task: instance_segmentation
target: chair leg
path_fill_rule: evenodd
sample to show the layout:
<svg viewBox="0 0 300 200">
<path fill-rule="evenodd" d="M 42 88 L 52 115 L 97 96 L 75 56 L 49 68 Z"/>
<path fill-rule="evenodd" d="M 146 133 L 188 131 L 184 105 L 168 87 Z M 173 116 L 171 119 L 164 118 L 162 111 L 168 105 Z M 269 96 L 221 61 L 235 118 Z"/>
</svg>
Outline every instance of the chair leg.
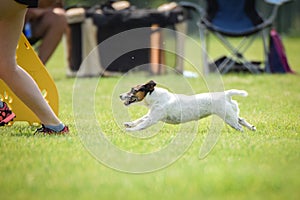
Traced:
<svg viewBox="0 0 300 200">
<path fill-rule="evenodd" d="M 176 33 L 176 64 L 175 62 L 176 71 L 182 74 L 184 70 L 184 52 L 185 46 L 184 48 L 185 42 L 185 38 L 180 34 Z M 187 23 L 185 22 L 180 22 L 182 23 L 175 24 L 176 31 L 180 32 L 181 33 L 186 34 L 187 30 Z"/>
<path fill-rule="evenodd" d="M 225 74 L 232 68 L 235 63 L 236 62 L 229 57 L 227 57 L 222 63 L 219 68 L 219 70 L 221 74 Z"/>
<path fill-rule="evenodd" d="M 242 65 L 247 68 L 250 72 L 255 74 L 259 74 L 260 72 L 256 65 L 250 62 L 245 58 L 244 58 L 243 54 L 251 45 L 256 38 L 257 38 L 258 34 L 254 35 L 250 38 L 246 37 L 243 37 L 243 38 L 238 45 L 239 46 L 233 46 L 224 36 L 219 33 L 215 32 L 217 33 L 214 33 L 220 41 L 223 46 L 229 51 L 232 57 L 233 58 L 227 57 L 223 62 L 220 66 L 221 66 L 219 69 L 222 74 L 226 73 L 234 66 L 235 62 L 241 62 Z M 230 59 L 234 60 L 234 61 L 230 61 L 232 60 Z"/>
<path fill-rule="evenodd" d="M 270 73 L 271 73 L 270 68 L 268 56 L 269 50 L 268 51 L 269 47 L 268 45 L 267 41 L 268 43 L 268 36 L 269 38 L 268 30 L 270 29 L 266 29 L 262 30 L 262 38 L 263 42 L 264 54 L 265 72 Z"/>
<path fill-rule="evenodd" d="M 150 37 L 151 42 L 151 46 L 150 61 L 151 65 L 150 70 L 153 75 L 160 75 L 164 73 L 164 68 L 161 62 L 162 61 L 161 56 L 161 49 L 162 49 L 160 45 L 161 45 L 162 35 L 160 28 L 157 24 L 155 24 L 151 26 L 151 29 L 153 32 Z"/>
<path fill-rule="evenodd" d="M 252 73 L 255 74 L 259 74 L 260 72 L 255 65 L 247 61 L 243 63 L 246 68 Z"/>
</svg>

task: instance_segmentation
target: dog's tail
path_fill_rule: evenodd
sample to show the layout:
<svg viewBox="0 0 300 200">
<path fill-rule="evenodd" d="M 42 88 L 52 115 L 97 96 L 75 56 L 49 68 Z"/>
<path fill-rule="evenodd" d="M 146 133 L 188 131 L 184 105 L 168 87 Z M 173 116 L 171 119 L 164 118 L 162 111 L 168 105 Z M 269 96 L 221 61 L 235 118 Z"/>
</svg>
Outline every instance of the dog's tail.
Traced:
<svg viewBox="0 0 300 200">
<path fill-rule="evenodd" d="M 242 96 L 246 96 L 249 94 L 245 91 L 243 90 L 239 90 L 234 89 L 230 90 L 225 91 L 225 96 L 230 97 L 236 95 Z"/>
</svg>

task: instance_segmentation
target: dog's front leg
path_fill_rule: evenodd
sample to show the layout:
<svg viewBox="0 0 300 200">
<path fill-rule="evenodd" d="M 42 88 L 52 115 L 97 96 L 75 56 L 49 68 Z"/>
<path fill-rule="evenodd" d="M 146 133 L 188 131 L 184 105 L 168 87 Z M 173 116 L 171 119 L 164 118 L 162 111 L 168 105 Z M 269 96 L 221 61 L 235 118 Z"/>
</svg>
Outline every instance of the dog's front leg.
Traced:
<svg viewBox="0 0 300 200">
<path fill-rule="evenodd" d="M 124 122 L 124 126 L 127 128 L 131 128 L 136 126 L 140 123 L 141 123 L 146 120 L 147 120 L 148 116 L 149 115 L 146 115 L 138 119 L 131 122 Z"/>
<path fill-rule="evenodd" d="M 126 131 L 137 131 L 142 130 L 156 123 L 152 120 L 150 119 L 152 118 L 148 118 L 145 120 L 133 127 L 130 127 L 126 128 Z"/>
<path fill-rule="evenodd" d="M 162 109 L 157 108 L 155 109 L 151 109 L 145 117 L 144 116 L 142 121 L 141 119 L 138 124 L 136 126 L 132 127 L 130 127 L 126 128 L 126 131 L 137 131 L 142 130 L 149 127 L 150 126 L 157 123 L 159 121 L 163 119 L 164 113 L 163 111 L 162 113 Z"/>
</svg>

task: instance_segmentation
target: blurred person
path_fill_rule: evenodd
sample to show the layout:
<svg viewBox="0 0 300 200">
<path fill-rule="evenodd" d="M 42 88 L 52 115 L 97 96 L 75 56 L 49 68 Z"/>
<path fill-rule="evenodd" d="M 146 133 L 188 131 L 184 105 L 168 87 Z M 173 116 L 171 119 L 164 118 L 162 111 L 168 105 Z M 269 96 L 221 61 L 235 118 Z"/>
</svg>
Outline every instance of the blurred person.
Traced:
<svg viewBox="0 0 300 200">
<path fill-rule="evenodd" d="M 41 120 L 42 126 L 36 131 L 44 134 L 59 133 L 65 133 L 69 132 L 68 127 L 63 124 L 55 114 L 42 95 L 37 85 L 30 75 L 17 64 L 16 59 L 16 49 L 23 27 L 27 7 L 36 7 L 38 4 L 38 0 L 2 0 L 0 10 L 0 77 L 7 85 L 36 115 Z M 10 109 L 5 104 L 1 103 L 3 107 L 2 108 L 1 113 L 2 115 L 4 106 L 7 113 Z"/>
<path fill-rule="evenodd" d="M 42 62 L 46 64 L 60 42 L 63 34 L 68 32 L 68 26 L 65 14 L 65 10 L 63 8 L 63 0 L 39 0 L 38 7 L 33 8 L 29 8 L 26 14 L 25 21 L 24 32 L 29 42 L 33 45 L 40 41 L 40 42 L 37 48 L 38 54 Z"/>
</svg>

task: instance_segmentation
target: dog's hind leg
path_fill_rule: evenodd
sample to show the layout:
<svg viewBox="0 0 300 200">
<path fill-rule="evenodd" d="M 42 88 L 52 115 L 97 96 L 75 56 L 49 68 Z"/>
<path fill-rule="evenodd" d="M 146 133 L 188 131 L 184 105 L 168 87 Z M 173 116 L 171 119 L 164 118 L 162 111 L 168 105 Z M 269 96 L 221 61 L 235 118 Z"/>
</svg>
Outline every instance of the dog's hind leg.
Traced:
<svg viewBox="0 0 300 200">
<path fill-rule="evenodd" d="M 243 132 L 243 127 L 239 124 L 238 117 L 238 113 L 239 111 L 236 103 L 233 103 L 233 105 L 230 101 L 230 104 L 226 104 L 226 110 L 225 115 L 224 117 L 224 112 L 220 112 L 216 114 L 222 119 L 229 125 L 233 128 L 239 131 Z"/>
<path fill-rule="evenodd" d="M 243 132 L 243 128 L 242 127 L 239 123 L 238 118 L 235 113 L 236 112 L 231 112 L 232 110 L 230 111 L 229 109 L 228 112 L 227 112 L 225 117 L 221 115 L 218 115 L 220 118 L 224 120 L 224 122 L 231 126 L 233 128 L 239 131 Z"/>
<path fill-rule="evenodd" d="M 242 125 L 243 126 L 247 127 L 249 130 L 256 131 L 256 127 L 253 125 L 252 125 L 249 123 L 244 119 L 239 117 L 238 119 L 238 123 Z"/>
<path fill-rule="evenodd" d="M 239 131 L 243 132 L 243 128 L 242 127 L 238 122 L 238 121 L 231 117 L 226 116 L 226 119 L 225 117 L 224 121 L 233 128 Z"/>
</svg>

